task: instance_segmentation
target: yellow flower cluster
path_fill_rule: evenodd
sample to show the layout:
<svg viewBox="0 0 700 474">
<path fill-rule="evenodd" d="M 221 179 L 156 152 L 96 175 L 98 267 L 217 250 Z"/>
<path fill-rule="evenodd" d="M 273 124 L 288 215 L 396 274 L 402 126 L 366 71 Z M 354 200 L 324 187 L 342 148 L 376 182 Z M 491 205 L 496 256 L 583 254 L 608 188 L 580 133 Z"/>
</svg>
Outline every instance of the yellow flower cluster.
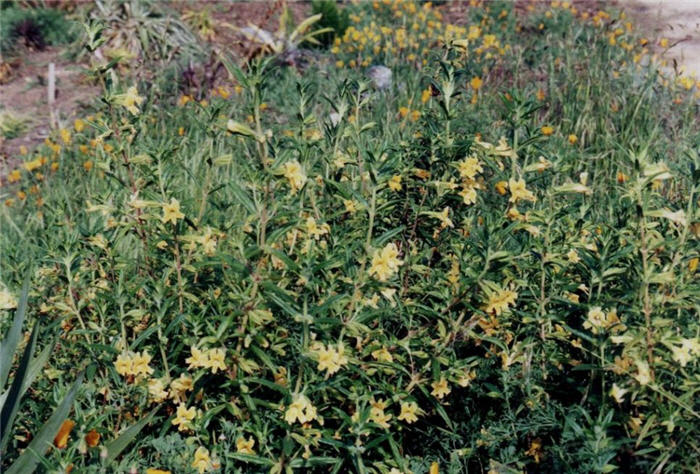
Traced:
<svg viewBox="0 0 700 474">
<path fill-rule="evenodd" d="M 404 263 L 398 257 L 399 254 L 398 249 L 394 243 L 388 243 L 383 249 L 375 251 L 372 258 L 372 262 L 369 271 L 370 276 L 375 276 L 378 280 L 383 282 L 388 280 L 390 278 L 397 272 L 399 267 Z"/>
<path fill-rule="evenodd" d="M 485 312 L 497 315 L 501 315 L 501 313 L 508 310 L 509 306 L 514 304 L 518 296 L 517 292 L 511 290 L 503 289 L 503 290 L 492 292 L 489 296 L 488 302 L 484 310 Z"/>
<path fill-rule="evenodd" d="M 192 422 L 196 416 L 197 412 L 194 407 L 187 408 L 187 407 L 183 402 L 177 407 L 175 419 L 174 417 L 171 424 L 177 426 L 179 431 L 186 431 L 192 429 Z"/>
<path fill-rule="evenodd" d="M 298 421 L 299 423 L 304 424 L 309 423 L 317 418 L 317 410 L 306 396 L 301 394 L 296 394 L 293 398 L 292 403 L 287 408 L 285 412 L 284 418 L 287 423 L 292 424 Z"/>
<path fill-rule="evenodd" d="M 226 370 L 225 357 L 225 349 L 217 348 L 204 351 L 200 350 L 193 346 L 191 349 L 191 356 L 185 360 L 190 368 L 203 368 L 210 369 L 214 375 L 220 370 L 225 371 Z"/>
<path fill-rule="evenodd" d="M 457 163 L 457 167 L 462 181 L 462 188 L 459 193 L 459 194 L 463 199 L 464 204 L 468 205 L 476 203 L 477 191 L 480 187 L 479 183 L 476 180 L 476 175 L 483 171 L 480 161 L 475 156 L 471 156 Z"/>
<path fill-rule="evenodd" d="M 344 353 L 344 347 L 342 343 L 339 343 L 335 349 L 330 343 L 327 347 L 320 343 L 315 343 L 311 350 L 315 357 L 318 358 L 318 365 L 317 369 L 320 371 L 327 370 L 327 376 L 332 375 L 340 370 L 342 366 L 347 364 L 348 360 Z"/>
<path fill-rule="evenodd" d="M 599 307 L 594 307 L 589 310 L 587 317 L 587 319 L 583 324 L 584 329 L 590 329 L 595 334 L 612 327 L 621 324 L 616 312 L 614 309 L 606 313 Z"/>
<path fill-rule="evenodd" d="M 120 375 L 138 377 L 151 375 L 154 370 L 149 365 L 152 359 L 151 355 L 144 351 L 140 353 L 136 352 L 122 352 L 117 358 L 115 362 L 115 368 Z"/>
<path fill-rule="evenodd" d="M 293 193 L 295 193 L 303 187 L 307 180 L 306 175 L 303 170 L 300 163 L 296 160 L 292 160 L 282 165 L 282 173 L 284 177 L 288 180 Z"/>
</svg>

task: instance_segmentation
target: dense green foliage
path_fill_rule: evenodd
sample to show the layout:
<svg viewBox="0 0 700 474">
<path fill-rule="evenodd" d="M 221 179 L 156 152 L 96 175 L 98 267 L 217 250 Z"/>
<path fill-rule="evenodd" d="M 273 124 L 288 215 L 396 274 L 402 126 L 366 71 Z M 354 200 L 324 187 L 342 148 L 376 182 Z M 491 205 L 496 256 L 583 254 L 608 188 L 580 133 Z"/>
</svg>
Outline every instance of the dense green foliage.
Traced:
<svg viewBox="0 0 700 474">
<path fill-rule="evenodd" d="M 446 25 L 435 10 L 421 3 L 352 5 L 352 25 L 319 63 L 302 73 L 265 57 L 244 66 L 225 61 L 231 78 L 202 102 L 162 93 L 172 84 L 107 81 L 103 105 L 34 152 L 3 188 L 0 276 L 7 308 L 27 271 L 33 270 L 30 316 L 62 331 L 62 344 L 18 421 L 31 434 L 87 360 L 97 365 L 95 376 L 84 382 L 73 412 L 75 441 L 47 455 L 46 466 L 96 473 L 108 463 L 84 439 L 94 429 L 106 440 L 155 409 L 154 420 L 108 469 L 224 470 L 228 472 L 527 472 L 695 471 L 698 466 L 699 371 L 698 204 L 700 130 L 695 83 L 664 72 L 620 13 L 582 14 L 570 6 L 538 7 L 518 18 L 508 3 L 470 8 L 467 27 Z M 391 68 L 394 80 L 387 90 L 374 89 L 366 67 L 380 62 Z M 9 460 L 26 446 L 26 436 L 12 439 Z"/>
<path fill-rule="evenodd" d="M 78 34 L 78 25 L 66 18 L 63 12 L 55 9 L 45 8 L 28 9 L 13 5 L 0 9 L 0 50 L 5 55 L 12 53 L 16 48 L 17 42 L 22 42 L 34 47 L 43 47 L 47 45 L 57 45 L 69 43 L 75 40 Z"/>
</svg>

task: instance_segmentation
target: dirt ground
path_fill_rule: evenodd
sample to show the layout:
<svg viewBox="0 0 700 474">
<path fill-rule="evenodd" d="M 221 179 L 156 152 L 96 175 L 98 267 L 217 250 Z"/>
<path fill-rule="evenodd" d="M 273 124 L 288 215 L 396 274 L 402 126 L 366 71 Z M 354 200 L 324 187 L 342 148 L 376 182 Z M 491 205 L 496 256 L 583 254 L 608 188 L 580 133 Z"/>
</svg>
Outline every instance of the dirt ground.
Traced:
<svg viewBox="0 0 700 474">
<path fill-rule="evenodd" d="M 56 98 L 53 109 L 54 115 L 58 126 L 66 126 L 72 122 L 81 106 L 90 102 L 99 93 L 99 88 L 88 83 L 84 78 L 79 65 L 64 58 L 59 48 L 50 47 L 43 51 L 26 51 L 11 72 L 8 83 L 0 85 L 0 100 L 3 110 L 7 110 L 28 121 L 26 132 L 11 140 L 3 140 L 0 136 L 0 168 L 2 168 L 3 156 L 6 159 L 17 154 L 21 146 L 25 146 L 29 149 L 41 142 L 49 135 L 51 124 L 51 111 L 48 102 L 47 83 L 49 64 L 55 63 L 56 84 Z"/>
<path fill-rule="evenodd" d="M 669 40 L 669 46 L 666 54 L 669 59 L 675 59 L 685 73 L 700 79 L 700 0 L 630 0 L 619 3 L 632 17 L 642 31 L 649 30 L 645 34 L 650 38 L 665 38 Z M 663 51 L 663 47 L 657 46 L 659 51 Z"/>
</svg>

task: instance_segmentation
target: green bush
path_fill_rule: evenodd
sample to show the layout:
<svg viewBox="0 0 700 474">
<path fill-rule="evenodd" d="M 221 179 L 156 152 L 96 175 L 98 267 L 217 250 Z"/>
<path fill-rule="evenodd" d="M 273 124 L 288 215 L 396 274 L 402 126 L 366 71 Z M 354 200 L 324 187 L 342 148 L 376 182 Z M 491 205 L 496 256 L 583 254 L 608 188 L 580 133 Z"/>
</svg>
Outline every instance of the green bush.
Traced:
<svg viewBox="0 0 700 474">
<path fill-rule="evenodd" d="M 226 62 L 232 80 L 202 102 L 163 93 L 160 83 L 112 82 L 97 112 L 55 133 L 3 181 L 0 242 L 0 303 L 11 300 L 31 262 L 39 262 L 31 284 L 37 305 L 28 317 L 62 329 L 61 350 L 52 355 L 31 399 L 33 410 L 18 414 L 17 423 L 32 433 L 52 404 L 51 387 L 72 381 L 74 368 L 87 358 L 98 367 L 75 407 L 76 432 L 67 448 L 46 454 L 46 469 L 118 472 L 156 468 L 179 472 L 220 468 L 227 472 L 531 472 L 694 471 L 698 446 L 698 257 L 699 126 L 695 83 L 661 72 L 635 31 L 618 12 L 582 16 L 570 6 L 537 6 L 533 13 L 517 18 L 509 5 L 474 7 L 465 26 L 447 25 L 427 3 L 379 3 L 353 6 L 353 22 L 331 52 L 336 68 L 322 62 L 302 75 L 272 58 L 260 58 L 242 68 Z M 133 420 L 155 412 L 130 451 L 108 463 L 100 457 L 100 447 L 80 444 L 95 429 L 106 444 Z M 393 70 L 392 88 L 375 91 L 364 68 L 377 59 Z M 4 462 L 11 462 L 27 444 L 21 436 L 10 440 Z"/>
<path fill-rule="evenodd" d="M 75 40 L 78 34 L 77 26 L 74 22 L 67 19 L 61 11 L 47 8 L 27 9 L 15 6 L 10 6 L 0 10 L 0 49 L 6 54 L 13 51 L 18 41 L 24 41 L 35 47 L 41 48 L 47 45 L 67 44 Z"/>
<path fill-rule="evenodd" d="M 349 14 L 346 8 L 339 8 L 335 0 L 312 0 L 312 15 L 322 14 L 322 18 L 316 25 L 320 28 L 332 28 L 333 32 L 326 33 L 322 34 L 317 37 L 322 46 L 326 47 L 330 46 L 335 38 L 343 35 L 350 24 Z"/>
</svg>

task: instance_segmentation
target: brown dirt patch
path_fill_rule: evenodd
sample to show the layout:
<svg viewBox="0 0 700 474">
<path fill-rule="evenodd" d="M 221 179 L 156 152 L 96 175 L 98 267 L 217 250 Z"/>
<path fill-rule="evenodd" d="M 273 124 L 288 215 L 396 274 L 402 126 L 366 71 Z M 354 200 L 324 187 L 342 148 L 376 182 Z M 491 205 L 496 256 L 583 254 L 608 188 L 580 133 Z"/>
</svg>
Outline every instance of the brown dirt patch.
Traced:
<svg viewBox="0 0 700 474">
<path fill-rule="evenodd" d="M 20 146 L 25 146 L 30 150 L 45 139 L 51 131 L 50 113 L 47 88 L 49 63 L 54 62 L 56 73 L 56 100 L 54 106 L 54 114 L 58 126 L 68 126 L 83 105 L 88 103 L 99 94 L 99 88 L 87 83 L 78 65 L 62 57 L 60 48 L 51 47 L 41 51 L 28 51 L 23 54 L 17 68 L 12 71 L 8 82 L 0 86 L 0 103 L 4 110 L 8 110 L 20 117 L 27 119 L 27 131 L 20 136 L 12 139 L 4 139 L 0 137 L 0 168 L 7 165 L 9 161 L 19 153 Z"/>
</svg>

